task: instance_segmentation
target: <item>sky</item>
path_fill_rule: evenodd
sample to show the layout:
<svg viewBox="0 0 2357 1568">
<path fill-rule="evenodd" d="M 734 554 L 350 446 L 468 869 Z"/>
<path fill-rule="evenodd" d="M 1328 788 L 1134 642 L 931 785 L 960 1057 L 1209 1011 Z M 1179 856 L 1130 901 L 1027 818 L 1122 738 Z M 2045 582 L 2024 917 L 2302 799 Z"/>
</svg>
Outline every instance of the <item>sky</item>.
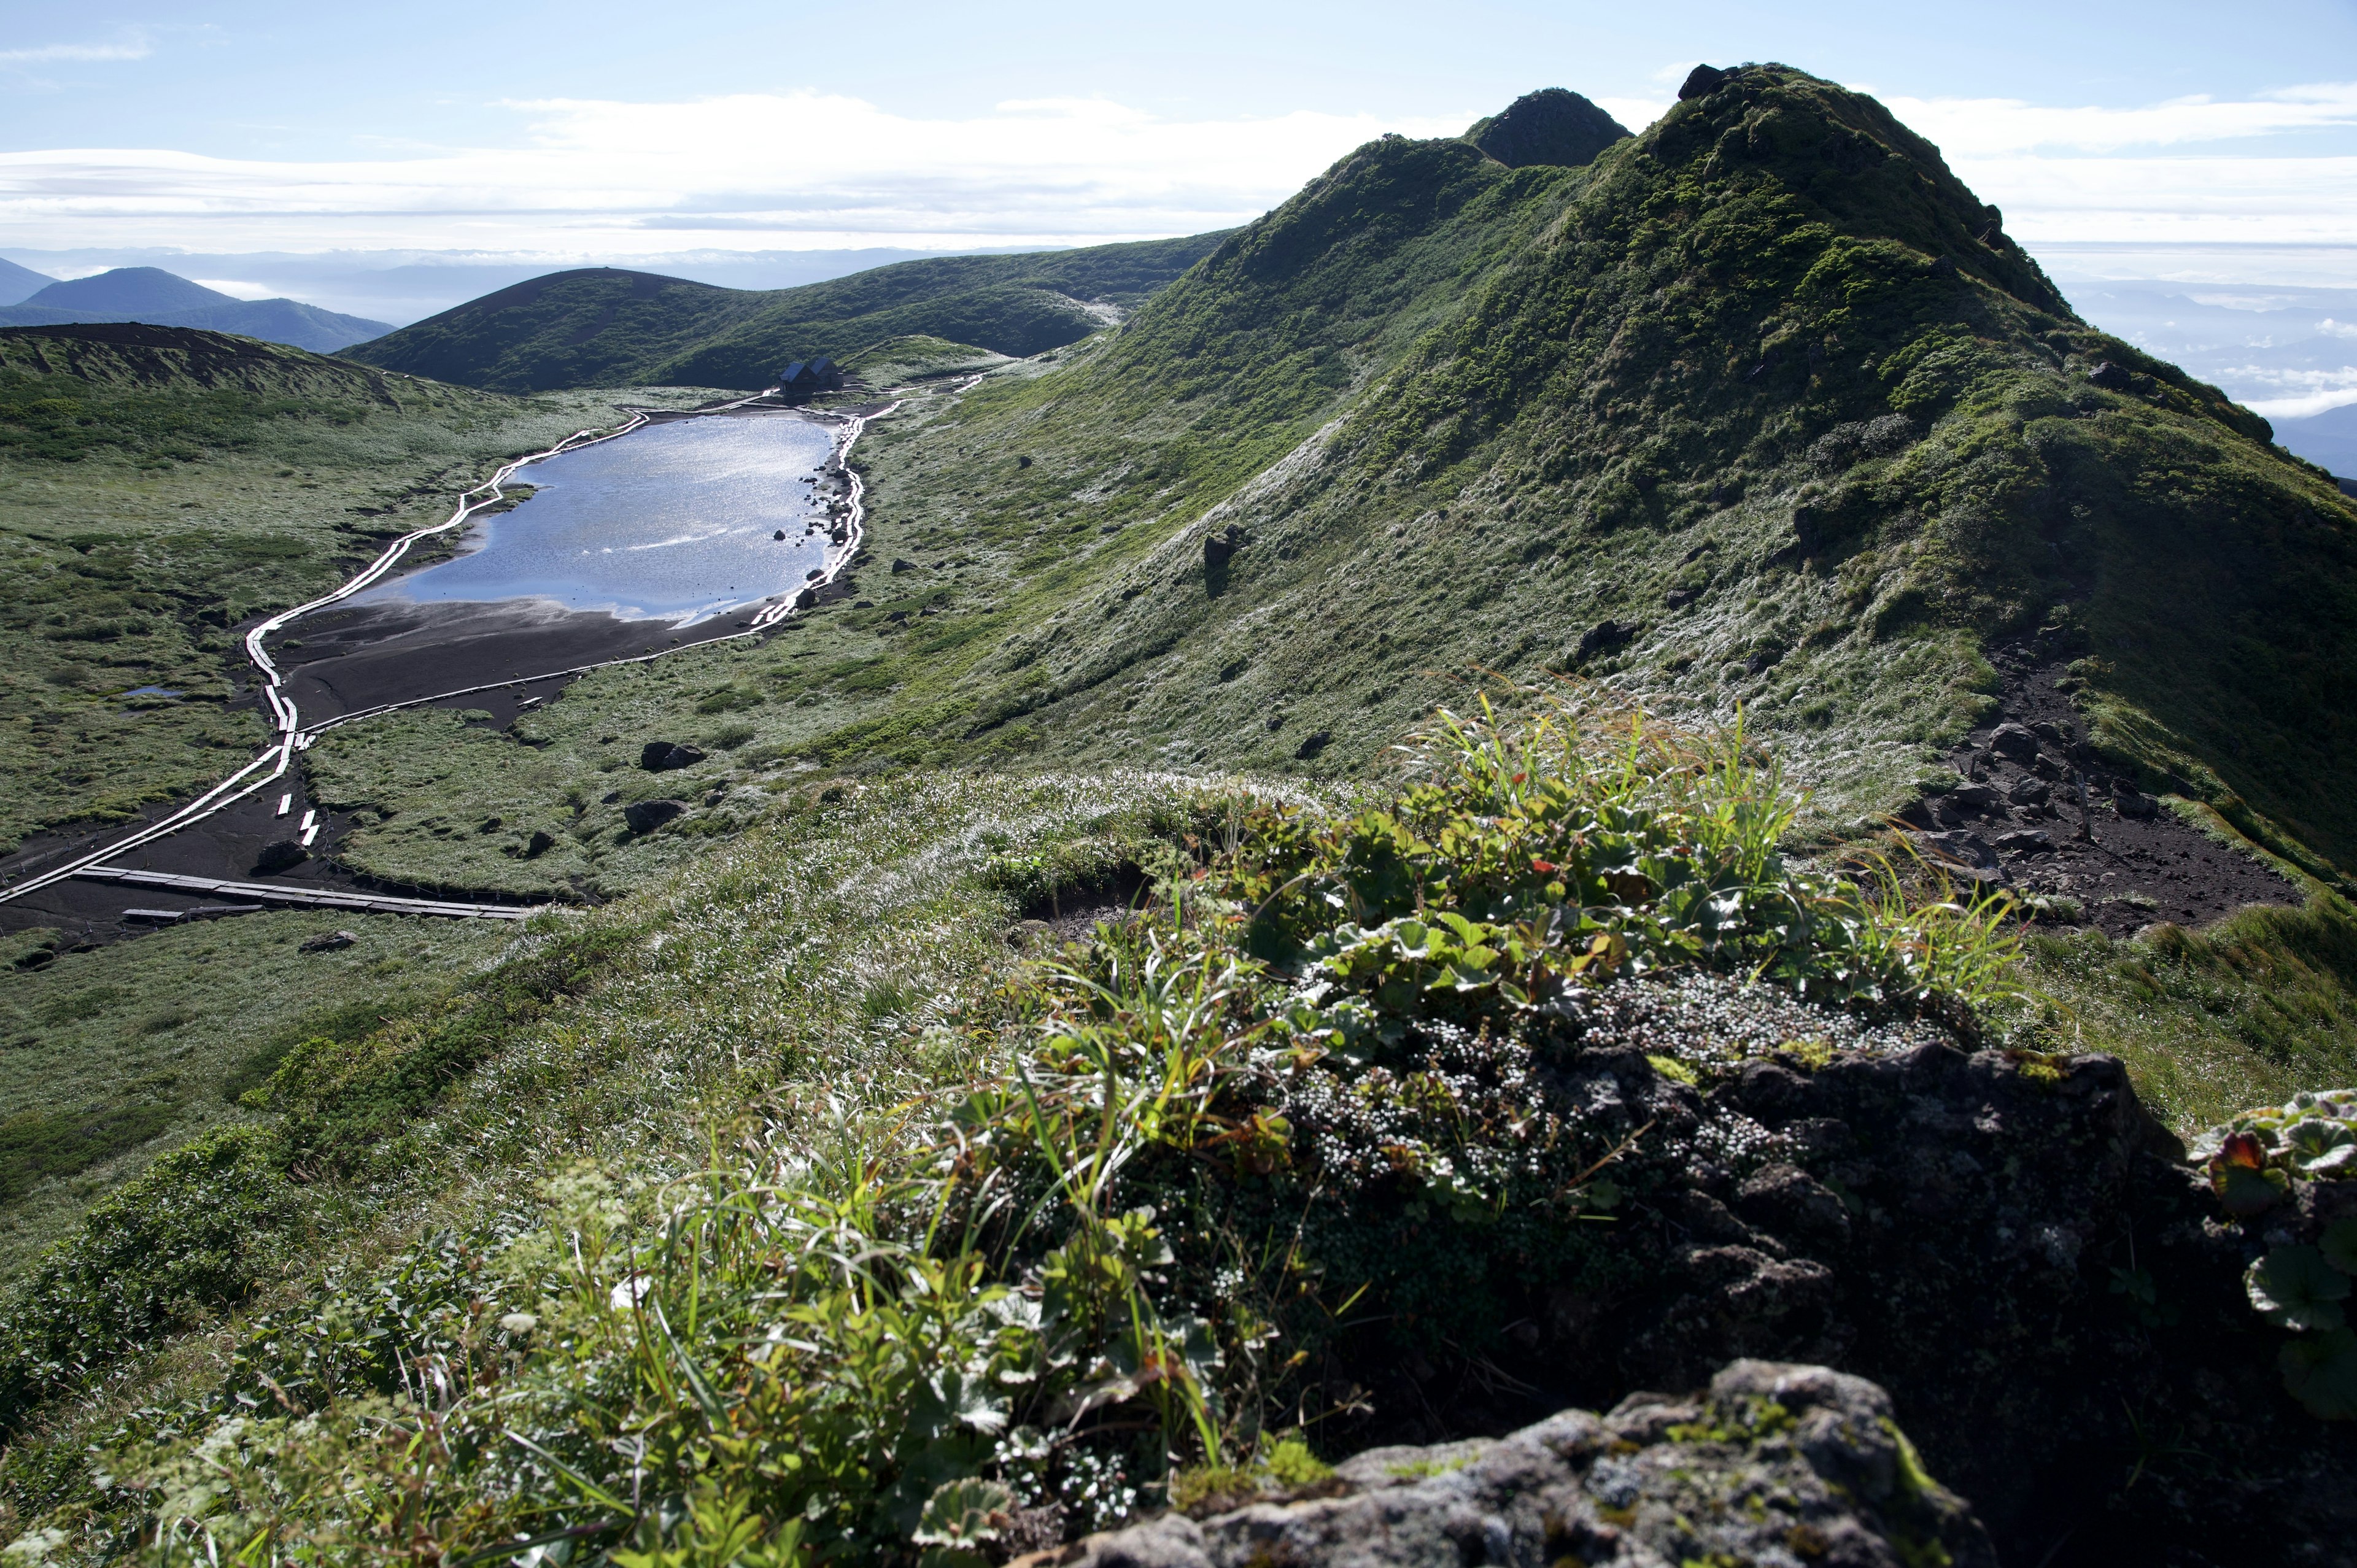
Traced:
<svg viewBox="0 0 2357 1568">
<path fill-rule="evenodd" d="M 1924 135 L 2057 275 L 2357 286 L 2357 0 L 1982 2 L 1969 6 L 1850 4 L 1229 3 L 1146 6 L 1028 0 L 649 5 L 410 1 L 399 6 L 9 0 L 0 39 L 0 252 L 57 276 L 178 252 L 202 254 L 226 293 L 301 293 L 260 258 L 527 268 L 595 262 L 724 271 L 834 252 L 1031 248 L 1200 231 L 1248 220 L 1373 134 L 1451 134 L 1537 86 L 1569 86 L 1638 129 L 1667 107 L 1692 64 L 1776 59 L 1874 93 Z"/>
</svg>

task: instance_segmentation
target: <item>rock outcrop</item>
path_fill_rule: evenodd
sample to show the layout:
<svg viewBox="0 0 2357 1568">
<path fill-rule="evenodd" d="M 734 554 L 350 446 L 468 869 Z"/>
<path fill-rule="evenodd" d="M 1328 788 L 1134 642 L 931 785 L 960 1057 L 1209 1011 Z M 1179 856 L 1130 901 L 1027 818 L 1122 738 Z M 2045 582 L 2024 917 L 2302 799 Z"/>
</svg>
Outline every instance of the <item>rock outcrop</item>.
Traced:
<svg viewBox="0 0 2357 1568">
<path fill-rule="evenodd" d="M 1635 1393 L 1606 1415 L 1569 1410 L 1501 1440 L 1378 1449 L 1354 1456 L 1307 1496 L 1276 1497 L 1197 1519 L 1177 1513 L 1021 1561 L 1104 1568 L 1406 1567 L 1437 1563 L 1642 1565 L 1813 1563 L 1867 1568 L 1939 1562 L 1953 1568 L 1996 1568 L 1989 1537 L 1964 1503 L 1929 1477 L 1893 1417 L 1890 1397 L 1870 1381 L 1815 1366 L 1741 1360 L 1724 1368 L 1696 1399 Z"/>
</svg>

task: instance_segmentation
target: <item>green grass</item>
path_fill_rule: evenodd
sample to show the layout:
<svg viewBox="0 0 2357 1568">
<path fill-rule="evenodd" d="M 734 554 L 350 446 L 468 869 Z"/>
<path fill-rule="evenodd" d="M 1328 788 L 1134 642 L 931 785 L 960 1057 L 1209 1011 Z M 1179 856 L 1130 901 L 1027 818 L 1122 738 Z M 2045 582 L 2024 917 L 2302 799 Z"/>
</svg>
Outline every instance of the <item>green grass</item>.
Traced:
<svg viewBox="0 0 2357 1568">
<path fill-rule="evenodd" d="M 488 925 L 290 910 L 178 927 L 86 952 L 65 952 L 37 971 L 14 972 L 0 992 L 0 1278 L 15 1277 L 47 1246 L 67 1233 L 93 1198 L 135 1176 L 159 1153 L 243 1114 L 236 1095 L 267 1079 L 269 1064 L 298 1040 L 370 1027 L 497 955 L 514 932 Z M 299 942 L 338 929 L 350 929 L 359 940 L 342 950 L 302 954 Z"/>
<path fill-rule="evenodd" d="M 2027 1014 L 2047 1048 L 2107 1051 L 2126 1062 L 2142 1098 L 2179 1133 L 2188 1135 L 2256 1106 L 2285 1103 L 2296 1091 L 2357 1084 L 2357 914 L 2343 898 L 2319 891 L 2305 908 L 2251 908 L 2198 933 L 2169 927 L 2133 942 L 2115 942 L 2093 931 L 2029 939 L 2029 983 L 2044 1000 Z"/>
</svg>

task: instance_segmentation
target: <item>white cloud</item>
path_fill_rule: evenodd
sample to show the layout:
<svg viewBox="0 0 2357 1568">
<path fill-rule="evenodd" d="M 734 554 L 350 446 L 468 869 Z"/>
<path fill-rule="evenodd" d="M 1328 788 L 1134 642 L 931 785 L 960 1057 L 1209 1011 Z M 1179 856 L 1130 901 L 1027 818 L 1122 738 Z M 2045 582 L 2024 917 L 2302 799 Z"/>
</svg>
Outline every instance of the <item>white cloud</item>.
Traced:
<svg viewBox="0 0 2357 1568">
<path fill-rule="evenodd" d="M 0 49 L 0 64 L 25 65 L 135 60 L 148 58 L 154 49 L 145 35 L 134 33 L 126 41 L 93 44 L 59 44 L 21 48 Z"/>
<path fill-rule="evenodd" d="M 190 278 L 191 282 L 238 299 L 253 301 L 276 297 L 279 292 L 268 285 L 239 280 L 207 278 Z"/>
<path fill-rule="evenodd" d="M 806 248 L 890 244 L 919 248 L 1084 242 L 1198 231 L 1241 222 L 1278 202 L 1350 148 L 1387 130 L 1420 136 L 1456 134 L 1471 114 L 1395 119 L 1300 112 L 1261 119 L 1170 121 L 1101 99 L 1012 101 L 968 120 L 914 120 L 845 96 L 737 95 L 674 104 L 562 100 L 513 104 L 527 124 L 522 146 L 446 149 L 406 157 L 307 163 L 212 158 L 172 150 L 59 150 L 0 154 L 0 224 L 20 246 L 185 244 L 200 236 L 213 249 L 435 248 L 522 251 L 555 258 L 624 250 Z"/>
<path fill-rule="evenodd" d="M 2357 81 L 2297 86 L 2244 100 L 2221 101 L 2204 95 L 2181 98 L 2149 106 L 2126 109 L 2037 105 L 2020 100 L 1889 97 L 1882 102 L 1906 124 L 1939 145 L 1951 158 L 1985 158 L 2046 149 L 2109 153 L 2142 146 L 2174 146 L 2357 125 Z"/>
<path fill-rule="evenodd" d="M 2301 395 L 2271 399 L 2244 400 L 2244 405 L 2269 419 L 2295 419 L 2309 417 L 2357 403 L 2357 368 L 2352 368 L 2342 374 L 2341 386 Z"/>
<path fill-rule="evenodd" d="M 2026 242 L 2051 242 L 2317 243 L 2357 242 L 2357 156 L 2200 156 L 2077 157 L 2018 156 L 1953 159 L 1954 171 L 1977 193 L 2004 209 L 2007 231 Z"/>
</svg>

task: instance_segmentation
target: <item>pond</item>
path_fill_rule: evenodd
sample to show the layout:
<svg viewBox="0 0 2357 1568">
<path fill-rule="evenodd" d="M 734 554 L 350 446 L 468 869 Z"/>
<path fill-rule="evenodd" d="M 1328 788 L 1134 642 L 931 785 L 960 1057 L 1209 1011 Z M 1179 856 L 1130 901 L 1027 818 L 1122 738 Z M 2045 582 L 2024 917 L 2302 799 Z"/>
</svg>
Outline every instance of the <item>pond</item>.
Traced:
<svg viewBox="0 0 2357 1568">
<path fill-rule="evenodd" d="M 792 415 L 746 413 L 654 424 L 621 437 L 533 463 L 512 481 L 535 488 L 519 506 L 475 525 L 467 553 L 375 586 L 346 602 L 354 605 L 539 600 L 573 609 L 686 625 L 793 590 L 824 563 L 825 518 L 813 484 L 833 449 L 833 427 Z"/>
</svg>

